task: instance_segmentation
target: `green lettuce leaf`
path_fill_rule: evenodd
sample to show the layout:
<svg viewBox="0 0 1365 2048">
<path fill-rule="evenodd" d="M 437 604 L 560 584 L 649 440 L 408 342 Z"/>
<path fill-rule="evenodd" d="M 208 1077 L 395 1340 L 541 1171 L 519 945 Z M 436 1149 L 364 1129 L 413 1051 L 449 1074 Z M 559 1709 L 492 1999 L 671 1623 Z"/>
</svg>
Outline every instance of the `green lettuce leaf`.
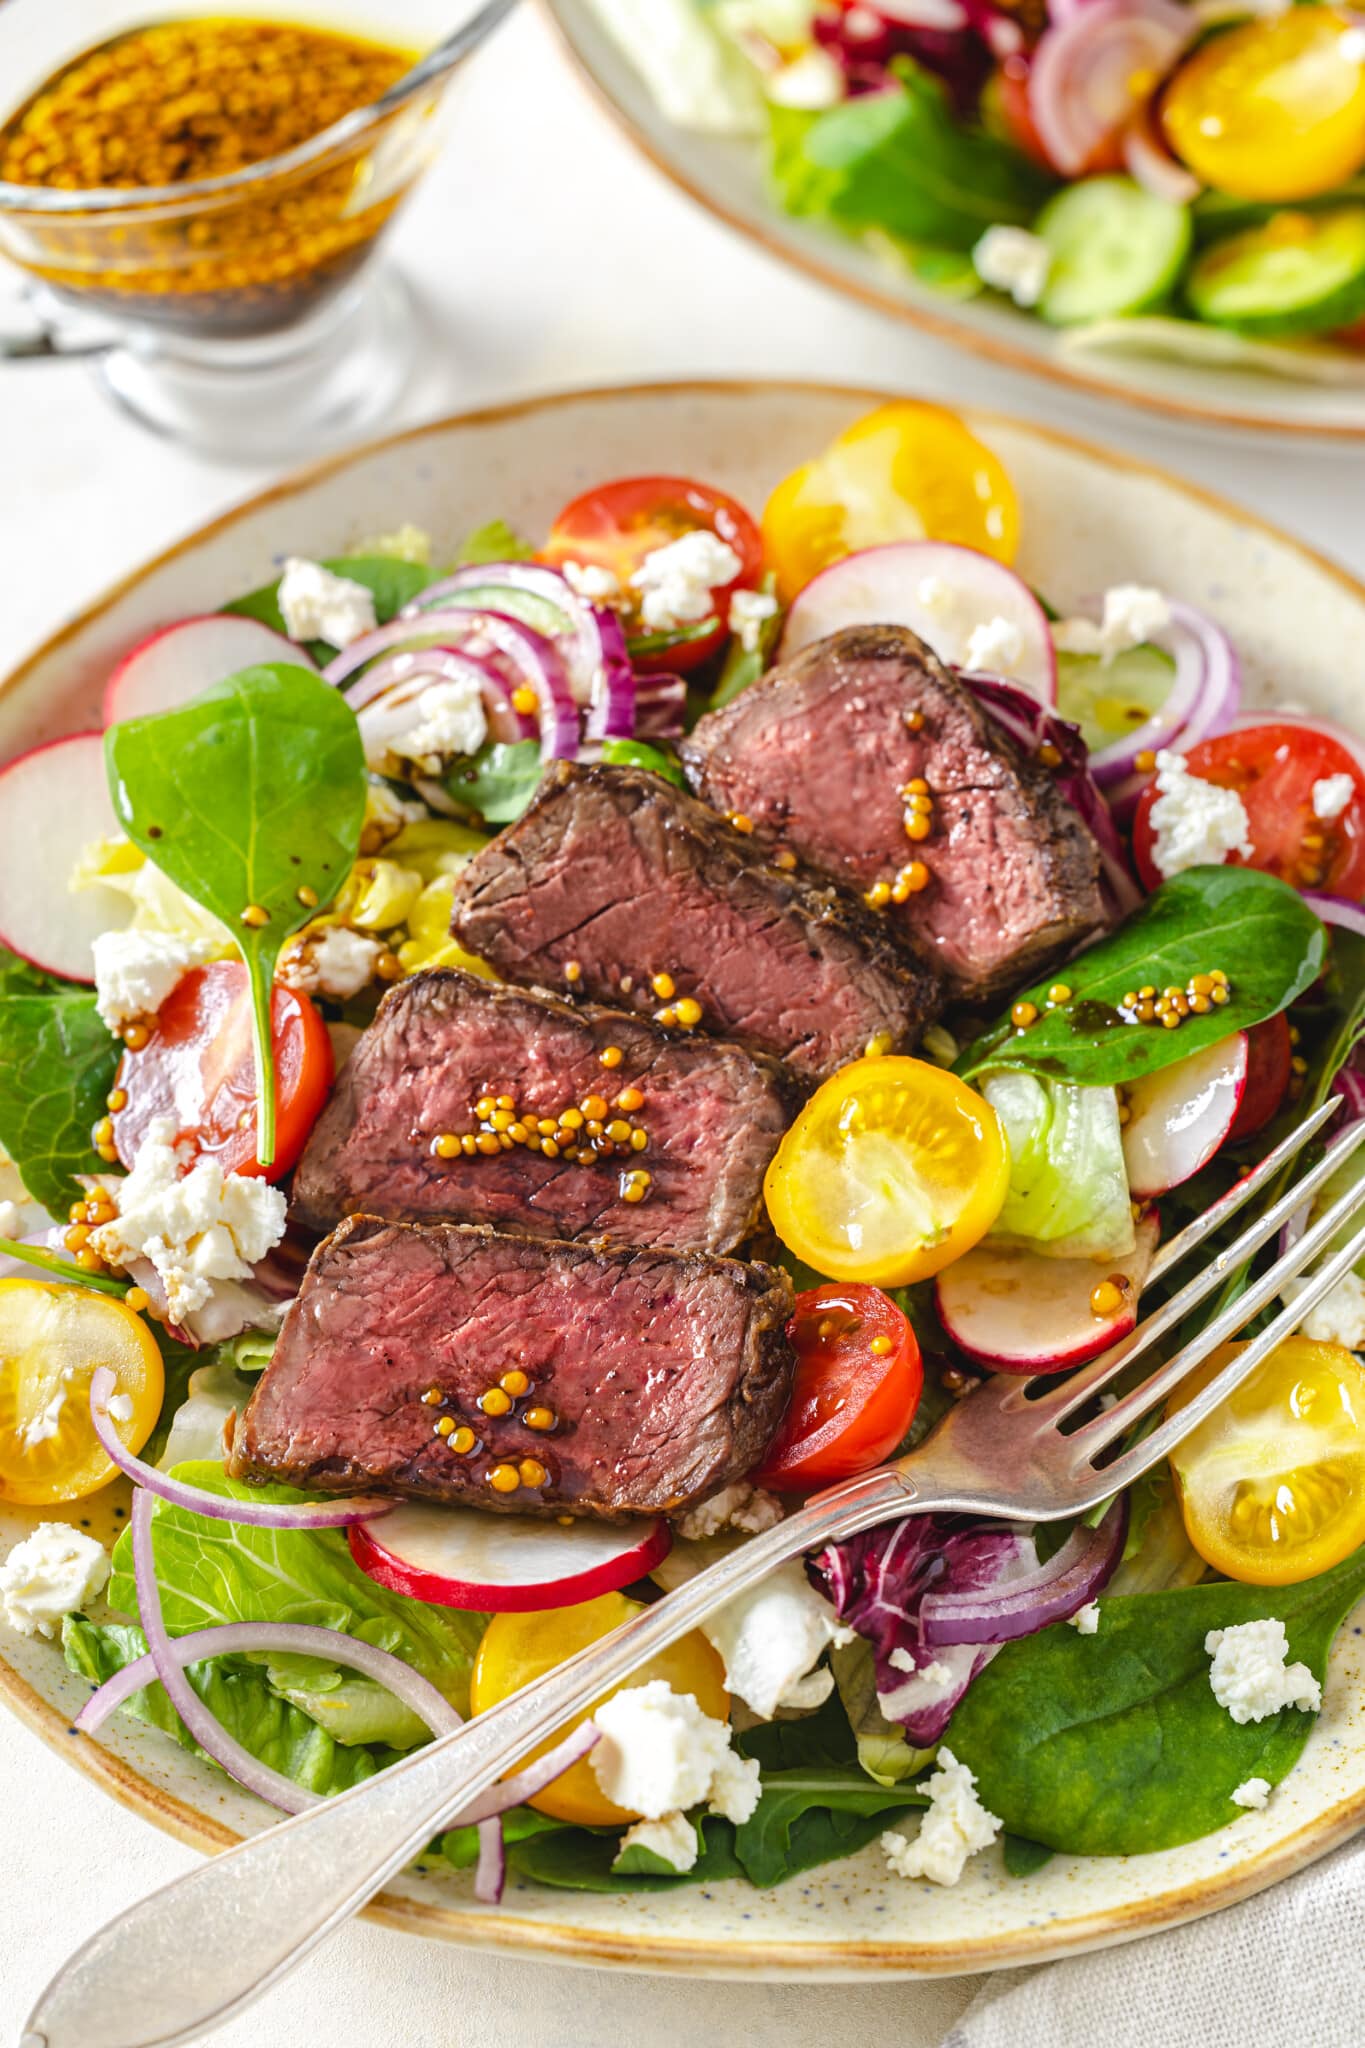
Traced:
<svg viewBox="0 0 1365 2048">
<path fill-rule="evenodd" d="M 1010 1154 L 1010 1190 L 990 1234 L 1052 1257 L 1120 1257 L 1134 1248 L 1134 1228 L 1123 1153 L 1116 1092 L 1112 1087 L 1078 1087 L 1024 1073 L 1003 1071 L 987 1074 L 981 1088 L 1005 1128 Z"/>
</svg>

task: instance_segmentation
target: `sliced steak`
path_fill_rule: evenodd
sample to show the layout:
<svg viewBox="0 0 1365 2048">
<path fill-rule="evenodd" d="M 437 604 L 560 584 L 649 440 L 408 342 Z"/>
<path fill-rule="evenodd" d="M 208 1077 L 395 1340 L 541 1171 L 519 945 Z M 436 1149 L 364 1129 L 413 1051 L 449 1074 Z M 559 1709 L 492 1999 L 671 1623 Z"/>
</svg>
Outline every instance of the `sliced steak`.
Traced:
<svg viewBox="0 0 1365 2048">
<path fill-rule="evenodd" d="M 395 1224 L 354 1216 L 318 1247 L 263 1378 L 236 1428 L 233 1473 L 328 1489 L 361 1487 L 509 1512 L 607 1517 L 672 1510 L 741 1476 L 761 1458 L 788 1401 L 794 1364 L 784 1328 L 793 1306 L 792 1285 L 780 1270 L 694 1253 L 598 1248 L 509 1236 L 471 1226 Z M 490 1418 L 479 1401 L 512 1372 L 524 1376 L 508 1413 Z M 510 1465 L 522 1483 L 501 1492 L 489 1475 Z"/>
<path fill-rule="evenodd" d="M 933 977 L 902 955 L 882 922 L 846 891 L 770 865 L 753 841 L 682 790 L 642 770 L 557 763 L 528 811 L 468 864 L 456 878 L 452 929 L 461 942 L 512 981 L 563 989 L 595 1000 L 667 1016 L 675 1002 L 700 1004 L 700 1029 L 783 1057 L 803 1078 L 822 1077 L 878 1041 L 888 1049 L 909 1049 L 940 1006 Z"/>
<path fill-rule="evenodd" d="M 1058 793 L 1046 766 L 1024 757 L 924 644 L 905 628 L 868 626 L 847 629 L 809 646 L 717 712 L 705 715 L 681 750 L 691 785 L 718 811 L 746 813 L 762 837 L 862 891 L 889 884 L 916 858 L 929 868 L 928 885 L 885 908 L 888 924 L 937 965 L 960 998 L 981 999 L 1022 983 L 1105 926 L 1098 848 L 1085 825 Z M 918 779 L 928 786 L 930 830 L 922 840 L 907 837 L 906 787 Z"/>
<path fill-rule="evenodd" d="M 796 1082 L 777 1062 L 713 1040 L 680 1038 L 634 1015 L 532 995 L 451 969 L 415 975 L 391 990 L 360 1040 L 307 1144 L 293 1184 L 293 1214 L 318 1232 L 359 1210 L 396 1221 L 441 1217 L 558 1238 L 609 1237 L 619 1242 L 727 1251 L 749 1235 L 761 1214 L 763 1175 L 800 1101 Z"/>
</svg>

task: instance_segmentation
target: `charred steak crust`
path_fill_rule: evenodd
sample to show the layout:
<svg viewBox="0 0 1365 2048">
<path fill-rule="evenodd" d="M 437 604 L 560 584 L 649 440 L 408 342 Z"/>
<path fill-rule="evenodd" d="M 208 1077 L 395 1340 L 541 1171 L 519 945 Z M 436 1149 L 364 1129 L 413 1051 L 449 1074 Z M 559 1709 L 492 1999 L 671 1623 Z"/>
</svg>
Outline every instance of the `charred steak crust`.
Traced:
<svg viewBox="0 0 1365 2048">
<path fill-rule="evenodd" d="M 347 1220 L 315 1250 L 299 1295 L 288 1311 L 273 1357 L 236 1429 L 232 1474 L 328 1490 L 360 1488 L 511 1513 L 606 1518 L 674 1510 L 740 1477 L 761 1459 L 788 1402 L 795 1362 L 784 1330 L 794 1304 L 791 1283 L 781 1270 L 698 1253 L 596 1247 L 507 1236 L 479 1226 L 392 1223 L 361 1215 Z M 479 1398 L 515 1369 L 530 1383 L 504 1416 L 484 1415 Z M 523 1468 L 533 1459 L 547 1478 L 503 1493 L 489 1482 L 494 1466 Z M 548 1407 L 556 1421 L 549 1431 L 531 1428 L 526 1413 Z M 457 1449 L 459 1427 L 474 1431 L 475 1449 Z"/>
<path fill-rule="evenodd" d="M 717 810 L 745 812 L 761 837 L 861 891 L 894 878 L 915 857 L 928 865 L 928 885 L 885 912 L 888 927 L 945 975 L 959 999 L 982 1000 L 1031 978 L 1106 926 L 1099 851 L 1086 826 L 1058 792 L 1048 768 L 1022 754 L 985 714 L 971 694 L 912 632 L 898 627 L 860 626 L 837 632 L 778 665 L 722 710 L 704 715 L 680 750 L 691 787 Z M 921 842 L 906 837 L 904 788 L 922 777 L 932 798 L 931 831 Z"/>
<path fill-rule="evenodd" d="M 518 990 L 449 968 L 416 974 L 390 991 L 360 1039 L 307 1145 L 293 1183 L 292 1214 L 310 1229 L 327 1231 L 347 1213 L 364 1212 L 397 1221 L 441 1217 L 556 1238 L 597 1238 L 725 1252 L 746 1239 L 760 1219 L 764 1173 L 802 1098 L 796 1079 L 775 1060 L 715 1040 L 679 1037 L 635 1015 Z M 583 1162 L 562 1155 L 578 1148 L 561 1134 L 547 1157 L 537 1127 L 596 1095 L 647 1139 L 638 1152 L 627 1139 L 608 1156 Z M 515 1130 L 526 1134 L 509 1149 L 443 1158 L 432 1147 L 441 1135 L 479 1132 L 478 1101 L 511 1095 L 516 1105 Z M 634 1167 L 650 1173 L 645 1200 L 625 1201 L 622 1177 Z M 644 1098 L 626 1117 L 617 1103 L 622 1093 Z"/>
<path fill-rule="evenodd" d="M 895 943 L 886 925 L 853 895 L 825 879 L 772 866 L 752 840 L 687 793 L 644 770 L 558 763 L 549 770 L 530 808 L 458 873 L 451 929 L 460 941 L 511 981 L 568 989 L 584 997 L 655 1014 L 671 1000 L 692 998 L 701 1005 L 700 1029 L 782 1057 L 805 1080 L 823 1077 L 879 1040 L 889 1049 L 910 1049 L 941 1006 L 937 981 Z"/>
</svg>

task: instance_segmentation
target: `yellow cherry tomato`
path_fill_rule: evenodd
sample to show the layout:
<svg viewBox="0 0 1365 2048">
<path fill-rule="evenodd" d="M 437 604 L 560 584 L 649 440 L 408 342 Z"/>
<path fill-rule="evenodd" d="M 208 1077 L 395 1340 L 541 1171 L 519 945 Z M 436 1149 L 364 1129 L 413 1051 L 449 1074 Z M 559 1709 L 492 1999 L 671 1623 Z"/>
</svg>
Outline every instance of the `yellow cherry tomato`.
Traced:
<svg viewBox="0 0 1365 2048">
<path fill-rule="evenodd" d="M 604 1636 L 642 1609 L 642 1605 L 617 1592 L 580 1604 L 552 1610 L 495 1614 L 480 1644 L 471 1681 L 471 1710 L 478 1715 Z M 704 1713 L 718 1720 L 728 1720 L 729 1701 L 721 1658 L 702 1635 L 693 1631 L 634 1672 L 622 1685 L 632 1688 L 660 1678 L 680 1694 L 691 1693 Z M 588 1756 L 572 1766 L 529 1803 L 543 1813 L 581 1826 L 618 1826 L 640 1818 L 604 1797 Z M 600 1700 L 533 1752 L 537 1757 L 592 1715 Z"/>
<path fill-rule="evenodd" d="M 1258 201 L 1293 200 L 1332 191 L 1365 165 L 1365 64 L 1357 50 L 1361 30 L 1344 16 L 1326 7 L 1295 7 L 1275 18 L 1248 23 L 1207 40 L 1176 73 L 1161 100 L 1161 119 L 1172 148 L 1201 180 L 1220 191 Z"/>
<path fill-rule="evenodd" d="M 1018 502 L 1009 476 L 996 456 L 949 411 L 923 402 L 899 401 L 876 408 L 839 436 L 820 456 L 790 474 L 771 495 L 761 521 L 765 552 L 784 600 L 789 602 L 818 571 L 849 553 L 880 543 L 927 538 L 967 545 L 1007 563 L 1014 559 L 1019 529 Z"/>
<path fill-rule="evenodd" d="M 74 1500 L 97 1491 L 114 1478 L 117 1471 L 95 1436 L 89 1408 L 89 1383 L 98 1366 L 110 1367 L 118 1379 L 111 1412 L 117 1434 L 130 1451 L 139 1452 L 156 1424 L 165 1392 L 161 1355 L 148 1325 L 117 1298 L 81 1287 L 13 1278 L 0 1280 L 0 1499 L 14 1504 L 41 1505 Z"/>
<path fill-rule="evenodd" d="M 972 1248 L 988 1230 L 1003 1206 L 1009 1179 L 1008 1149 L 997 1115 L 986 1100 L 951 1073 L 911 1057 L 871 1056 L 841 1069 L 816 1091 L 784 1138 L 766 1176 L 765 1194 L 772 1224 L 783 1244 L 818 1272 L 833 1279 L 893 1287 L 928 1278 Z"/>
<path fill-rule="evenodd" d="M 1190 1543 L 1211 1567 L 1235 1580 L 1258 1585 L 1294 1584 L 1329 1569 L 1365 1543 L 1365 1368 L 1345 1347 L 1294 1336 L 1282 1344 L 1170 1456 Z M 1243 1345 L 1225 1345 L 1185 1383 L 1167 1408 L 1175 1414 Z"/>
</svg>

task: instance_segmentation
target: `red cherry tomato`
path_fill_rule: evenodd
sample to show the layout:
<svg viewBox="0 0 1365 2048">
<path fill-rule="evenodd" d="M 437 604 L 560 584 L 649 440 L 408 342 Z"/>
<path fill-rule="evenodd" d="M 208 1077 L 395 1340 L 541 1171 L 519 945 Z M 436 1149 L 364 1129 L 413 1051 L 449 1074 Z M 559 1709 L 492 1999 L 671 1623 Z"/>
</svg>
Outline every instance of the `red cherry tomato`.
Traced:
<svg viewBox="0 0 1365 2048">
<path fill-rule="evenodd" d="M 1292 1044 L 1287 1016 L 1281 1012 L 1251 1029 L 1248 1035 L 1248 1070 L 1242 1098 L 1225 1142 L 1234 1143 L 1262 1129 L 1278 1111 L 1288 1086 L 1291 1074 Z"/>
<path fill-rule="evenodd" d="M 1015 145 L 1043 168 L 1051 172 L 1054 168 L 1034 122 L 1028 91 L 1029 62 L 1026 57 L 1017 54 L 1006 57 L 995 77 L 994 96 L 1003 123 Z"/>
<path fill-rule="evenodd" d="M 889 1456 L 904 1439 L 919 1403 L 923 1378 L 920 1349 L 907 1318 L 885 1292 L 871 1285 L 829 1283 L 800 1294 L 787 1332 L 798 1357 L 791 1403 L 756 1478 L 760 1484 L 786 1491 L 808 1492 L 871 1468 Z"/>
<path fill-rule="evenodd" d="M 730 595 L 736 588 L 756 585 L 763 571 L 763 545 L 757 526 L 741 505 L 720 491 L 683 477 L 650 476 L 609 481 L 572 501 L 555 520 L 541 559 L 555 566 L 565 561 L 596 564 L 613 572 L 628 599 L 632 576 L 647 555 L 694 530 L 709 529 L 734 549 L 742 561 L 738 575 L 712 592 L 714 610 L 721 624 L 713 634 L 634 659 L 637 669 L 688 672 L 701 664 L 723 644 Z M 627 631 L 635 637 L 648 631 L 633 603 L 623 607 Z"/>
<path fill-rule="evenodd" d="M 1353 754 L 1339 742 L 1309 725 L 1269 723 L 1206 740 L 1190 748 L 1185 756 L 1190 774 L 1238 792 L 1246 809 L 1253 854 L 1249 862 L 1230 854 L 1231 865 L 1251 865 L 1304 889 L 1321 890 L 1359 901 L 1365 899 L 1365 778 Z M 1154 889 L 1163 878 L 1153 859 L 1150 814 L 1157 795 L 1153 782 L 1141 793 L 1134 821 L 1133 848 L 1136 867 L 1145 886 Z M 1355 793 L 1337 818 L 1320 819 L 1313 810 L 1313 785 L 1343 772 L 1351 777 Z"/>
<path fill-rule="evenodd" d="M 168 1116 L 195 1154 L 216 1157 L 224 1171 L 280 1179 L 294 1164 L 325 1101 L 334 1076 L 333 1052 L 325 1023 L 309 999 L 276 983 L 272 993 L 272 1032 L 276 1087 L 276 1157 L 267 1170 L 256 1159 L 255 1077 L 249 991 L 245 967 L 239 961 L 222 961 L 189 970 L 162 1004 L 146 1047 L 121 1058 L 116 1085 L 128 1098 L 113 1118 L 115 1145 L 122 1163 L 130 1168 L 151 1121 Z"/>
</svg>

